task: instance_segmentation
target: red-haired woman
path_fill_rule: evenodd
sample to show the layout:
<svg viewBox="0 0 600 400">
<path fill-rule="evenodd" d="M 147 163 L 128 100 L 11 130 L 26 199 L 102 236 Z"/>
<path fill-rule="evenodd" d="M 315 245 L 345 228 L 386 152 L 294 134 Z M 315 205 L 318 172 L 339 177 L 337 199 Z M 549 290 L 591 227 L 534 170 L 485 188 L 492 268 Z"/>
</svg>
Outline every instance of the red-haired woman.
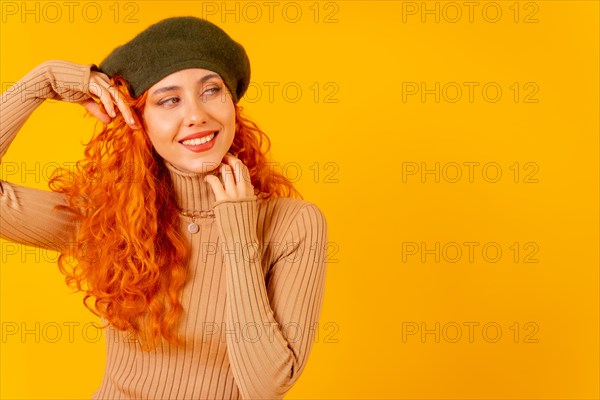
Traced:
<svg viewBox="0 0 600 400">
<path fill-rule="evenodd" d="M 248 87 L 251 67 L 243 47 L 215 25 L 194 17 L 177 17 L 158 22 L 112 52 L 98 67 L 53 60 L 39 65 L 1 96 L 0 157 L 4 154 L 26 119 L 47 98 L 80 103 L 102 122 L 102 128 L 85 147 L 85 156 L 74 171 L 58 170 L 50 181 L 51 193 L 0 181 L 0 234 L 5 240 L 60 251 L 59 266 L 69 284 L 85 292 L 84 305 L 101 317 L 106 326 L 107 363 L 104 378 L 93 399 L 281 399 L 299 377 L 306 364 L 319 319 L 325 284 L 326 221 L 317 206 L 302 199 L 287 179 L 269 168 L 265 154 L 270 145 L 265 133 L 242 115 L 238 102 Z"/>
</svg>

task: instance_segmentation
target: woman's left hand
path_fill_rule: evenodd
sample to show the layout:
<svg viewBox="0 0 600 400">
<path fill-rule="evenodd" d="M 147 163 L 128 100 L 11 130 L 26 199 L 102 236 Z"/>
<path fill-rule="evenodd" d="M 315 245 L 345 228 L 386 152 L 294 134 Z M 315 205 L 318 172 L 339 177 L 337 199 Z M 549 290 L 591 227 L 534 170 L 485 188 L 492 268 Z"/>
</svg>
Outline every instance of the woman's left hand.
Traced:
<svg viewBox="0 0 600 400">
<path fill-rule="evenodd" d="M 216 176 L 212 175 L 207 175 L 204 180 L 210 184 L 215 195 L 215 201 L 226 200 L 232 200 L 254 196 L 254 188 L 251 182 L 250 172 L 240 159 L 228 153 L 223 157 L 223 162 L 220 166 L 220 172 L 223 182 Z"/>
</svg>

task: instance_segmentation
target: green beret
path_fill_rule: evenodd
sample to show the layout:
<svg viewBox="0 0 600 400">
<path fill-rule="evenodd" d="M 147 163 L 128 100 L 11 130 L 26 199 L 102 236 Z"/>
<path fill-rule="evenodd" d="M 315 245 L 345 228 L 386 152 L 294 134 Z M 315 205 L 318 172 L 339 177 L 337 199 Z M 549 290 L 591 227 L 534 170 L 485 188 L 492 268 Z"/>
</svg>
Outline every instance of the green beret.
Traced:
<svg viewBox="0 0 600 400">
<path fill-rule="evenodd" d="M 243 47 L 232 39 L 221 28 L 208 21 L 191 16 L 168 18 L 152 25 L 125 44 L 114 49 L 109 56 L 100 63 L 99 70 L 110 77 L 120 75 L 129 83 L 131 94 L 135 99 L 156 83 L 172 73 L 189 68 L 202 68 L 218 73 L 232 94 L 233 101 L 237 103 L 246 91 L 250 81 L 250 65 L 248 57 Z"/>
</svg>

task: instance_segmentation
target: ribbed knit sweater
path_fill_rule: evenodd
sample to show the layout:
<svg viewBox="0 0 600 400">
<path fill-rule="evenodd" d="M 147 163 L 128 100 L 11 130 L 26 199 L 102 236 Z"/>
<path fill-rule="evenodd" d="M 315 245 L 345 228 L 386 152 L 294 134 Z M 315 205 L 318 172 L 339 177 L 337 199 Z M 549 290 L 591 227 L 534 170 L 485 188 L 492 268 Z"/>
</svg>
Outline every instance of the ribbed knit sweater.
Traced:
<svg viewBox="0 0 600 400">
<path fill-rule="evenodd" d="M 210 186 L 203 181 L 204 174 L 184 173 L 167 162 L 179 208 L 186 210 L 213 210 L 207 216 L 196 220 L 200 228 L 197 233 L 189 233 L 187 229 L 191 217 L 180 216 L 181 231 L 191 246 L 188 281 L 181 297 L 185 311 L 180 330 L 185 336 L 185 346 L 177 347 L 165 344 L 150 352 L 145 352 L 126 333 L 109 327 L 105 330 L 107 355 L 104 377 L 92 399 L 281 399 L 297 380 L 304 369 L 317 331 L 325 284 L 327 231 L 326 220 L 317 206 L 304 200 L 285 198 L 260 199 L 255 196 L 236 200 L 216 201 Z M 65 195 L 26 187 L 0 180 L 0 237 L 14 242 L 58 251 L 66 244 L 75 242 L 78 226 L 74 213 L 66 209 L 55 209 L 56 205 L 69 205 Z M 4 156 L 10 144 L 31 113 L 47 98 L 80 102 L 86 95 L 81 92 L 89 83 L 91 65 L 83 66 L 63 61 L 49 61 L 38 66 L 2 95 L 0 106 L 0 159 Z"/>
</svg>

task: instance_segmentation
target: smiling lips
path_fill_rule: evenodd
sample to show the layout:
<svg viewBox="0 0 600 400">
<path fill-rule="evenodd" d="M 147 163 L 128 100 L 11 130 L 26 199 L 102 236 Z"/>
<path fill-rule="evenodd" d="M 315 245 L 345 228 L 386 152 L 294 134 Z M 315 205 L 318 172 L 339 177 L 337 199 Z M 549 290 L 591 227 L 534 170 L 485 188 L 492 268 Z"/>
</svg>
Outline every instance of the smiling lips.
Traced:
<svg viewBox="0 0 600 400">
<path fill-rule="evenodd" d="M 213 147 L 215 142 L 214 138 L 218 135 L 219 131 L 208 131 L 198 132 L 188 136 L 187 136 L 178 142 L 189 150 L 195 152 L 201 152 L 209 150 Z"/>
</svg>

